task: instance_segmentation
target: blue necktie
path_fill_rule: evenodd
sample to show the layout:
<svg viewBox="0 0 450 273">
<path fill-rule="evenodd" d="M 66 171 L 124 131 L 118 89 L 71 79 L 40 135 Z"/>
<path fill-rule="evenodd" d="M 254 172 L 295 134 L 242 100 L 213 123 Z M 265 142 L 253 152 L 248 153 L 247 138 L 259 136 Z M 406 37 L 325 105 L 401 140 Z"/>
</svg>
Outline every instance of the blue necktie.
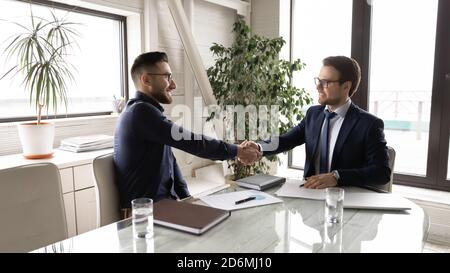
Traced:
<svg viewBox="0 0 450 273">
<path fill-rule="evenodd" d="M 329 122 L 335 115 L 336 117 L 336 113 L 325 110 L 325 115 L 324 126 L 320 141 L 320 173 L 329 173 L 328 166 L 329 144 Z"/>
</svg>

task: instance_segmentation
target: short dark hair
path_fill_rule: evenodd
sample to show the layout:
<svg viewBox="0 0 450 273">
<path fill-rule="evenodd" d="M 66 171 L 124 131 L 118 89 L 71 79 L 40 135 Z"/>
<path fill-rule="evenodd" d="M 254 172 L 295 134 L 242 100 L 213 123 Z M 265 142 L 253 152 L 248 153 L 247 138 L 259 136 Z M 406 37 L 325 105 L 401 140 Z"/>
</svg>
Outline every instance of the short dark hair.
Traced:
<svg viewBox="0 0 450 273">
<path fill-rule="evenodd" d="M 352 84 L 351 88 L 349 91 L 349 98 L 356 92 L 361 80 L 361 70 L 359 65 L 357 61 L 351 58 L 344 56 L 331 56 L 323 59 L 323 66 L 332 66 L 340 73 L 340 77 L 339 81 L 341 84 L 349 80 Z"/>
<path fill-rule="evenodd" d="M 135 59 L 131 69 L 131 75 L 134 82 L 136 84 L 138 83 L 140 75 L 145 71 L 146 71 L 152 67 L 154 67 L 156 63 L 161 62 L 167 62 L 168 64 L 168 59 L 167 54 L 163 52 L 159 52 L 155 51 L 156 52 L 150 52 L 144 53 L 140 55 Z"/>
</svg>

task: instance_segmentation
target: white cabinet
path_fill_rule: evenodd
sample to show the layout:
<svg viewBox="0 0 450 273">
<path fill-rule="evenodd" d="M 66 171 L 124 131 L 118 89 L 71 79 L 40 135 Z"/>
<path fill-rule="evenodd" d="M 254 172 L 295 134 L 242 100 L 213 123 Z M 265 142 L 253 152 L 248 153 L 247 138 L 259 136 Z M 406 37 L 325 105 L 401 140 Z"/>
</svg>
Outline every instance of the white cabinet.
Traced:
<svg viewBox="0 0 450 273">
<path fill-rule="evenodd" d="M 92 168 L 92 164 L 85 164 L 87 165 L 75 166 L 73 167 L 74 175 L 74 190 L 76 191 L 89 188 L 94 187 L 95 183 L 95 180 L 93 174 Z"/>
<path fill-rule="evenodd" d="M 71 193 L 67 193 L 63 194 L 64 203 L 65 207 L 66 218 L 68 229 L 68 236 L 71 237 L 77 235 L 76 223 L 75 210 L 75 205 L 74 192 L 69 192 Z"/>
<path fill-rule="evenodd" d="M 96 203 L 95 192 L 93 187 L 78 191 L 75 191 L 76 217 L 77 217 L 77 228 L 78 234 L 80 234 L 96 228 Z"/>
<path fill-rule="evenodd" d="M 65 202 L 66 216 L 68 226 L 69 236 L 83 233 L 96 228 L 96 201 L 94 188 L 95 182 L 92 171 L 92 164 L 86 164 L 82 165 L 61 169 L 60 170 L 61 180 Z"/>
<path fill-rule="evenodd" d="M 67 224 L 68 228 L 68 234 L 70 237 L 77 234 L 76 224 L 75 211 L 74 189 L 73 176 L 73 170 L 70 166 L 69 168 L 59 169 L 61 178 L 62 189 L 66 215 Z"/>
<path fill-rule="evenodd" d="M 62 189 L 63 193 L 73 192 L 74 188 L 73 177 L 73 172 L 72 168 L 66 168 L 62 169 L 59 169 L 61 178 Z"/>
</svg>

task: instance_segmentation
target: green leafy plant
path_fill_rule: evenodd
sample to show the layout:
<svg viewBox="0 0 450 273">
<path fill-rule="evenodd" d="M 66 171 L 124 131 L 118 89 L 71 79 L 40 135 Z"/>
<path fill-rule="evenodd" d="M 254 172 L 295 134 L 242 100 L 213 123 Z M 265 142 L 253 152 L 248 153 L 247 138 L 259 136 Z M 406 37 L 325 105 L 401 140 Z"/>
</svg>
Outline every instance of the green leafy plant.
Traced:
<svg viewBox="0 0 450 273">
<path fill-rule="evenodd" d="M 58 18 L 52 10 L 50 20 L 43 18 L 34 15 L 30 7 L 30 25 L 25 25 L 15 22 L 11 22 L 21 30 L 18 33 L 7 40 L 8 44 L 5 51 L 7 55 L 6 60 L 10 60 L 15 57 L 15 65 L 4 74 L 0 79 L 1 80 L 11 73 L 14 78 L 17 74 L 23 77 L 22 83 L 29 94 L 30 105 L 34 104 L 37 112 L 37 123 L 41 124 L 42 110 L 45 109 L 48 115 L 49 108 L 52 108 L 56 114 L 58 103 L 62 103 L 67 109 L 67 83 L 74 80 L 73 71 L 76 69 L 69 63 L 67 58 L 76 43 L 75 38 L 79 36 L 79 32 L 73 27 L 78 23 L 67 22 L 66 17 Z"/>
<path fill-rule="evenodd" d="M 265 105 L 269 107 L 276 104 L 279 108 L 279 119 L 278 128 L 268 128 L 269 133 L 278 132 L 282 134 L 291 128 L 303 118 L 302 108 L 312 102 L 309 93 L 302 88 L 298 88 L 292 85 L 291 80 L 294 72 L 299 71 L 306 65 L 299 59 L 292 62 L 279 59 L 279 54 L 285 42 L 282 37 L 273 39 L 250 34 L 250 28 L 242 19 L 234 23 L 233 30 L 237 38 L 230 48 L 214 43 L 210 49 L 215 57 L 215 65 L 206 70 L 216 99 L 222 110 L 228 105 L 248 107 L 246 106 L 253 105 L 257 108 Z M 245 166 L 237 160 L 227 162 L 234 172 L 234 180 L 258 173 L 264 173 L 268 171 L 268 164 L 262 160 L 250 166 Z M 245 130 L 247 138 L 249 134 L 249 125 L 262 125 L 263 121 L 258 116 L 255 120 L 249 117 L 245 120 Z M 244 126 L 238 119 L 234 124 L 234 134 L 239 126 Z M 268 161 L 276 161 L 278 156 L 269 156 Z M 212 113 L 209 119 L 213 119 L 216 113 Z"/>
</svg>

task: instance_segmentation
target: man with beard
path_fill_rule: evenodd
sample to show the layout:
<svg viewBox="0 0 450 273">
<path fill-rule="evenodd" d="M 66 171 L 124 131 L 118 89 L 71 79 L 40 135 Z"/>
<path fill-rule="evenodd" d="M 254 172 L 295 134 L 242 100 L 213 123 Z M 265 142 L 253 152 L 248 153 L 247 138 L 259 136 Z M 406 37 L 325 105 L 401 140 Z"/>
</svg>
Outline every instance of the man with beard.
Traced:
<svg viewBox="0 0 450 273">
<path fill-rule="evenodd" d="M 258 151 L 252 148 L 227 143 L 201 135 L 196 135 L 173 123 L 165 117 L 161 104 L 172 104 L 172 93 L 176 87 L 168 61 L 167 55 L 162 52 L 148 52 L 137 57 L 131 69 L 131 75 L 137 90 L 135 97 L 128 102 L 126 108 L 119 118 L 115 133 L 114 150 L 114 156 L 121 206 L 124 210 L 124 215 L 129 216 L 131 201 L 136 198 L 145 197 L 151 198 L 155 201 L 165 198 L 182 199 L 190 196 L 189 191 L 171 149 L 173 147 L 200 157 L 216 160 L 232 159 L 236 157 L 245 164 L 255 160 L 261 155 Z M 172 135 L 174 131 L 189 137 L 180 139 Z"/>
</svg>

